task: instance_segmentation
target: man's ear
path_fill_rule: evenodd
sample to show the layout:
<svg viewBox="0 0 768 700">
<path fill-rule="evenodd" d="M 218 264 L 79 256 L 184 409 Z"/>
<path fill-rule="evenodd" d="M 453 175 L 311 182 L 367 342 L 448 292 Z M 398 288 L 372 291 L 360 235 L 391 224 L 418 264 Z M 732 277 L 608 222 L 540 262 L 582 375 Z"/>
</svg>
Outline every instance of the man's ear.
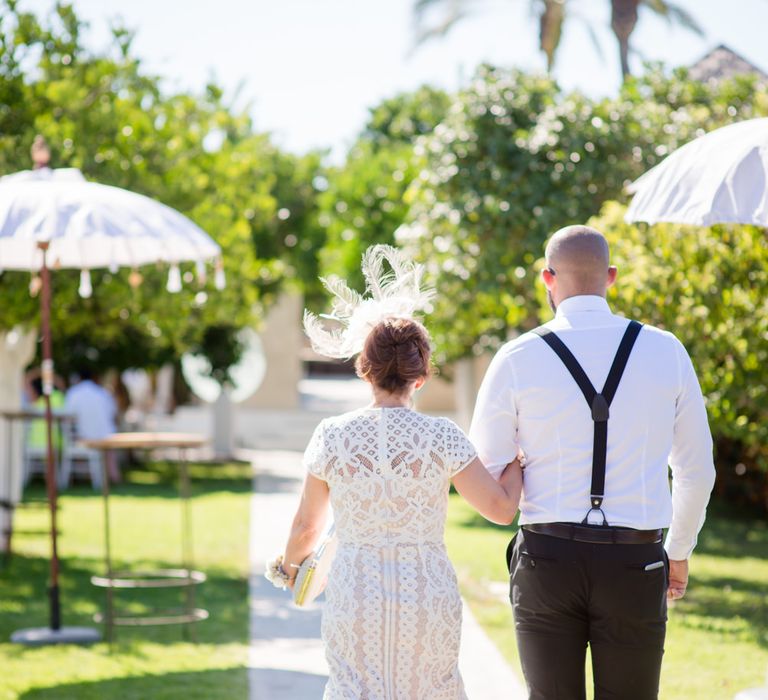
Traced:
<svg viewBox="0 0 768 700">
<path fill-rule="evenodd" d="M 546 287 L 551 290 L 552 287 L 555 281 L 555 277 L 547 268 L 543 268 L 540 274 L 542 280 Z"/>
<path fill-rule="evenodd" d="M 608 271 L 608 275 L 607 286 L 610 287 L 615 283 L 617 277 L 618 271 L 616 266 L 609 266 Z"/>
</svg>

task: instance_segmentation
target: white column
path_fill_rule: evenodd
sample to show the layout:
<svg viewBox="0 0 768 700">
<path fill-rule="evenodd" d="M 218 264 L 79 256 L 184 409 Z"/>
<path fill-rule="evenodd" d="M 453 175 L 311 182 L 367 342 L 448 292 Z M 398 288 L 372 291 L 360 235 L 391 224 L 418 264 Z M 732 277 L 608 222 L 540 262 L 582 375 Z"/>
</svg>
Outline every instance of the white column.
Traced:
<svg viewBox="0 0 768 700">
<path fill-rule="evenodd" d="M 214 455 L 218 459 L 228 459 L 232 458 L 234 441 L 233 405 L 227 387 L 222 387 L 221 393 L 217 399 L 212 405 L 212 424 L 213 446 Z"/>
<path fill-rule="evenodd" d="M 259 334 L 263 349 L 266 367 L 263 381 L 254 394 L 239 405 L 245 408 L 294 409 L 299 407 L 298 383 L 302 378 L 302 363 L 301 354 L 303 346 L 302 315 L 303 300 L 301 296 L 294 292 L 283 292 L 270 310 Z"/>
</svg>

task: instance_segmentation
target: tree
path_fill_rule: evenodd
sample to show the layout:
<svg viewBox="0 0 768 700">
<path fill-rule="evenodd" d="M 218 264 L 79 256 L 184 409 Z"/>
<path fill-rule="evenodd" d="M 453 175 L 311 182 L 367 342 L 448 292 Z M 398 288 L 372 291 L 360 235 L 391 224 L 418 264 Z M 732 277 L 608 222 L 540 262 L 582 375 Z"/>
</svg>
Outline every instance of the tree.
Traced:
<svg viewBox="0 0 768 700">
<path fill-rule="evenodd" d="M 663 0 L 610 0 L 611 8 L 610 27 L 619 45 L 622 75 L 625 80 L 630 74 L 628 59 L 630 48 L 630 38 L 637 24 L 640 8 L 644 8 L 669 21 L 702 36 L 703 31 L 691 14 L 677 4 Z M 595 31 L 589 21 L 580 17 L 574 9 L 572 0 L 529 0 L 532 14 L 538 18 L 539 38 L 539 47 L 546 57 L 548 73 L 552 71 L 566 20 L 570 17 L 581 18 L 598 50 L 600 45 Z M 417 29 L 417 45 L 429 39 L 443 36 L 454 26 L 470 14 L 470 8 L 478 3 L 473 0 L 417 0 L 414 4 L 414 16 Z M 439 18 L 432 24 L 426 24 L 427 15 L 433 15 L 436 9 Z"/>
<path fill-rule="evenodd" d="M 757 494 L 761 503 L 768 504 L 768 455 L 765 430 L 768 406 L 765 346 L 768 290 L 768 246 L 763 232 L 745 226 L 685 230 L 675 226 L 636 227 L 623 223 L 624 205 L 605 201 L 627 199 L 625 186 L 684 142 L 731 121 L 768 115 L 768 86 L 749 76 L 709 86 L 687 79 L 685 69 L 668 74 L 657 68 L 627 82 L 617 98 L 593 101 L 577 93 L 563 93 L 552 80 L 483 66 L 469 86 L 459 94 L 446 120 L 417 144 L 416 155 L 424 160 L 405 198 L 411 207 L 396 240 L 427 267 L 428 282 L 440 291 L 427 323 L 435 341 L 437 365 L 489 350 L 551 317 L 538 279 L 546 237 L 564 225 L 588 221 L 604 206 L 600 217 L 589 222 L 607 234 L 622 275 L 610 301 L 621 312 L 674 331 L 690 350 L 706 395 L 721 468 L 726 468 L 720 487 L 727 496 Z"/>
<path fill-rule="evenodd" d="M 393 243 L 395 230 L 404 222 L 408 207 L 404 200 L 404 194 L 419 171 L 419 159 L 414 156 L 414 145 L 420 137 L 431 132 L 446 115 L 450 104 L 450 96 L 439 90 L 425 86 L 413 92 L 400 94 L 385 100 L 371 110 L 369 121 L 341 165 L 327 171 L 328 188 L 319 198 L 320 222 L 326 232 L 327 242 L 321 253 L 321 270 L 324 275 L 335 274 L 346 278 L 353 287 L 362 288 L 363 282 L 360 270 L 360 259 L 368 246 L 377 243 Z"/>
<path fill-rule="evenodd" d="M 60 270 L 53 274 L 55 353 L 63 371 L 82 353 L 97 367 L 153 366 L 176 358 L 190 347 L 204 347 L 207 328 L 232 329 L 257 323 L 283 282 L 306 263 L 294 251 L 307 255 L 304 235 L 314 214 L 314 174 L 319 168 L 319 156 L 296 157 L 280 152 L 265 135 L 255 133 L 249 115 L 229 109 L 219 87 L 210 83 L 202 95 L 163 92 L 161 79 L 146 74 L 131 48 L 132 35 L 123 29 L 114 29 L 112 50 L 96 54 L 85 48 L 82 24 L 71 7 L 60 3 L 45 21 L 19 10 L 14 0 L 4 0 L 0 6 L 0 173 L 29 168 L 29 148 L 35 134 L 43 133 L 53 148 L 53 166 L 77 166 L 90 179 L 140 192 L 178 209 L 212 234 L 223 249 L 228 286 L 224 291 L 212 290 L 210 270 L 207 283 L 196 282 L 193 266 L 183 266 L 184 290 L 175 296 L 165 292 L 166 269 L 143 268 L 138 271 L 144 281 L 134 290 L 129 283 L 131 271 L 94 271 L 94 296 L 82 300 L 77 294 L 77 271 Z M 0 278 L 0 328 L 37 324 L 37 300 L 29 297 L 29 274 L 5 271 Z M 291 216 L 301 230 L 286 231 Z"/>
<path fill-rule="evenodd" d="M 469 86 L 460 93 L 447 119 L 416 147 L 424 161 L 405 197 L 410 206 L 405 225 L 399 231 L 396 240 L 426 264 L 429 278 L 440 292 L 429 324 L 437 345 L 438 364 L 495 348 L 512 334 L 540 323 L 534 300 L 537 266 L 546 238 L 563 225 L 587 221 L 607 199 L 622 199 L 626 185 L 682 143 L 739 115 L 742 119 L 768 113 L 768 90 L 750 77 L 711 87 L 686 79 L 684 70 L 669 77 L 658 69 L 627 83 L 617 99 L 593 101 L 576 92 L 564 94 L 552 80 L 483 66 Z"/>
</svg>

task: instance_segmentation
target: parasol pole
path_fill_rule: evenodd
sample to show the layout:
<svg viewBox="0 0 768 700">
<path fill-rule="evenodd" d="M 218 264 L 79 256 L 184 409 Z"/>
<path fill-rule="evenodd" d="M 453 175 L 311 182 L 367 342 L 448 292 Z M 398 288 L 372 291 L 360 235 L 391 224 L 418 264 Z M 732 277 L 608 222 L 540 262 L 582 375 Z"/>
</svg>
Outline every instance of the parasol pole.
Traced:
<svg viewBox="0 0 768 700">
<path fill-rule="evenodd" d="M 42 283 L 41 294 L 42 365 L 41 372 L 45 410 L 46 432 L 46 485 L 51 521 L 51 551 L 49 593 L 50 609 L 50 630 L 59 631 L 61 627 L 61 619 L 60 596 L 58 580 L 59 576 L 59 564 L 57 544 L 57 490 L 53 443 L 53 419 L 51 405 L 51 395 L 53 391 L 54 372 L 52 354 L 52 345 L 50 321 L 51 301 L 51 291 L 50 272 L 46 261 L 49 242 L 44 241 L 37 243 L 42 255 L 41 278 Z"/>
<path fill-rule="evenodd" d="M 46 479 L 47 499 L 49 504 L 51 525 L 51 548 L 49 592 L 49 627 L 27 628 L 15 631 L 11 636 L 11 642 L 34 646 L 65 643 L 86 644 L 97 642 L 102 638 L 96 629 L 85 627 L 62 627 L 59 582 L 59 561 L 57 545 L 57 487 L 53 443 L 53 418 L 51 406 L 51 395 L 53 391 L 54 377 L 50 316 L 51 308 L 51 288 L 50 271 L 47 264 L 48 241 L 37 242 L 42 255 L 41 276 L 41 318 L 42 356 L 41 375 L 45 408 L 46 434 Z"/>
</svg>

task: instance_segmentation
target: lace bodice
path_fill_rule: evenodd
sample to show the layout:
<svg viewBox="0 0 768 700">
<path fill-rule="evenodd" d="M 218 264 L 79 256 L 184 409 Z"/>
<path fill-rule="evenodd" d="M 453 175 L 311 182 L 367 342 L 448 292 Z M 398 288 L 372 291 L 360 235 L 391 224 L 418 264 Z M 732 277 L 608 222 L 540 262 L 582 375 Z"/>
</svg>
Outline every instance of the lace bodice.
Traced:
<svg viewBox="0 0 768 700">
<path fill-rule="evenodd" d="M 322 421 L 315 431 L 305 454 L 305 467 L 315 476 L 328 482 L 339 542 L 362 545 L 411 544 L 442 543 L 450 479 L 474 459 L 475 450 L 462 431 L 451 420 L 427 416 L 406 408 L 375 408 L 365 409 Z"/>
<path fill-rule="evenodd" d="M 473 460 L 476 452 L 462 431 L 448 419 L 428 417 L 405 408 L 364 409 L 323 421 L 316 430 L 305 453 L 305 465 L 311 474 L 328 482 L 339 544 L 327 584 L 322 629 L 330 673 L 323 700 L 467 700 L 458 668 L 461 621 L 461 603 L 455 574 L 442 543 L 450 479 Z"/>
</svg>

